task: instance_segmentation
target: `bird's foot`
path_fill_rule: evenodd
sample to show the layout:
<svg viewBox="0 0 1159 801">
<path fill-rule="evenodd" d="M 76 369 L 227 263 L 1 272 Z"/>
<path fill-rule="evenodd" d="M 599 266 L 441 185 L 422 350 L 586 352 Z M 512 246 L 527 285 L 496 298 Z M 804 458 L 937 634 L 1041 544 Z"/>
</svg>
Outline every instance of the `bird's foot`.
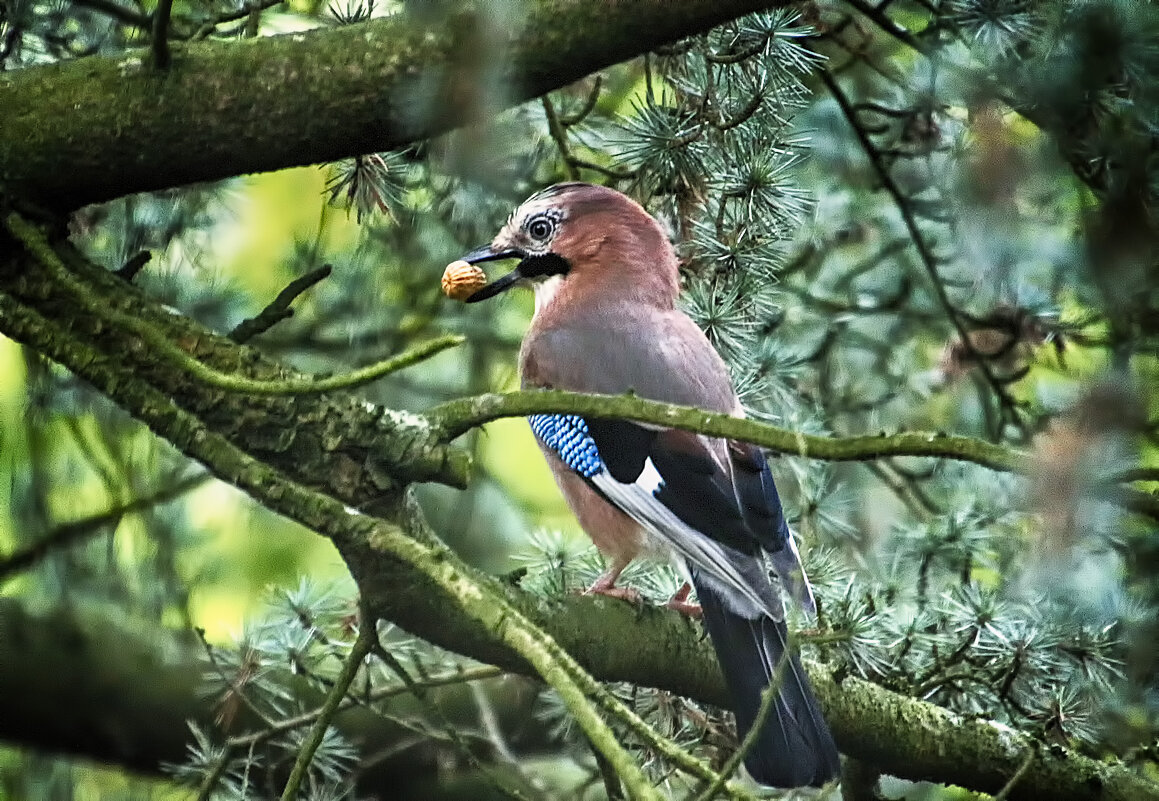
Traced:
<svg viewBox="0 0 1159 801">
<path fill-rule="evenodd" d="M 692 588 L 690 584 L 686 582 L 672 597 L 665 605 L 669 608 L 679 612 L 689 617 L 700 619 L 703 615 L 703 611 L 700 605 L 687 600 L 691 592 Z"/>
<path fill-rule="evenodd" d="M 622 600 L 634 604 L 643 604 L 643 599 L 638 590 L 627 587 L 619 587 L 609 583 L 605 585 L 602 580 L 598 580 L 590 587 L 584 591 L 583 595 L 601 595 Z"/>
</svg>

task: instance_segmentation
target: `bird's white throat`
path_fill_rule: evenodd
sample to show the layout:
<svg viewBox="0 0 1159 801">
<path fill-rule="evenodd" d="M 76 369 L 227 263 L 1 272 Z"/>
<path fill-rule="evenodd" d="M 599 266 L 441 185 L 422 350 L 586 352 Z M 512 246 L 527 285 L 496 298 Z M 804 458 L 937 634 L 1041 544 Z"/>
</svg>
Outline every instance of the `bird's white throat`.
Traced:
<svg viewBox="0 0 1159 801">
<path fill-rule="evenodd" d="M 547 306 L 554 297 L 562 285 L 565 276 L 559 275 L 554 275 L 541 280 L 533 282 L 532 285 L 535 297 L 535 313 L 538 314 Z"/>
</svg>

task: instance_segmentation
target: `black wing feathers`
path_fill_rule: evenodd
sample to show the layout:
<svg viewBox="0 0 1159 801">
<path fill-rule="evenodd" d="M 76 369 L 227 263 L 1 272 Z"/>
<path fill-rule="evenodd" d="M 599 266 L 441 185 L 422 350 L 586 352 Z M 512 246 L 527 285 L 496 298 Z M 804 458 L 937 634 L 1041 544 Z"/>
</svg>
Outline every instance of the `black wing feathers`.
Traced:
<svg viewBox="0 0 1159 801">
<path fill-rule="evenodd" d="M 799 568 L 795 551 L 786 545 L 790 536 L 779 497 L 763 454 L 754 446 L 730 441 L 728 448 L 729 469 L 722 467 L 697 434 L 674 430 L 653 430 L 625 421 L 588 419 L 588 429 L 611 476 L 619 483 L 651 486 L 645 472 L 649 460 L 661 480 L 652 495 L 689 527 L 723 545 L 751 569 L 745 579 L 759 593 L 767 593 L 762 609 L 781 609 L 778 591 L 767 582 L 760 549 L 771 552 L 774 565 L 784 560 Z M 703 619 L 733 698 L 740 738 L 753 728 L 765 690 L 773 680 L 779 682 L 778 695 L 744 763 L 755 780 L 774 787 L 820 786 L 837 776 L 840 768 L 837 748 L 796 655 L 786 653 L 787 633 L 784 622 L 764 611 L 746 610 L 747 601 L 720 594 L 732 592 L 710 574 L 702 574 L 701 566 L 690 562 L 689 568 L 703 611 Z"/>
<path fill-rule="evenodd" d="M 620 483 L 632 483 L 638 479 L 648 458 L 664 481 L 655 497 L 689 526 L 742 553 L 755 554 L 757 545 L 769 552 L 780 551 L 789 535 L 780 500 L 765 458 L 759 448 L 745 443 L 729 442 L 728 453 L 733 469 L 732 477 L 723 472 L 696 434 L 675 430 L 656 431 L 627 421 L 585 418 L 591 435 L 610 474 Z"/>
<path fill-rule="evenodd" d="M 585 418 L 589 431 L 610 474 L 621 483 L 634 483 L 643 472 L 645 463 L 649 458 L 663 482 L 654 496 L 688 526 L 742 553 L 755 555 L 757 543 L 763 538 L 755 535 L 741 511 L 729 477 L 717 465 L 697 435 L 677 430 L 654 431 L 627 421 Z"/>
<path fill-rule="evenodd" d="M 780 499 L 765 457 L 759 448 L 750 444 L 732 441 L 727 448 L 733 467 L 735 492 L 740 511 L 750 530 L 766 551 L 773 552 L 781 550 L 786 544 L 789 534 Z"/>
<path fill-rule="evenodd" d="M 645 462 L 651 452 L 655 438 L 660 433 L 626 421 L 588 418 L 584 418 L 591 436 L 595 442 L 601 458 L 613 478 L 622 483 L 632 483 L 640 476 Z"/>
<path fill-rule="evenodd" d="M 688 432 L 672 430 L 662 432 L 657 439 L 650 455 L 653 464 L 664 482 L 654 496 L 692 528 L 741 553 L 755 555 L 757 542 L 741 514 L 728 476 L 721 471 L 698 437 Z"/>
</svg>

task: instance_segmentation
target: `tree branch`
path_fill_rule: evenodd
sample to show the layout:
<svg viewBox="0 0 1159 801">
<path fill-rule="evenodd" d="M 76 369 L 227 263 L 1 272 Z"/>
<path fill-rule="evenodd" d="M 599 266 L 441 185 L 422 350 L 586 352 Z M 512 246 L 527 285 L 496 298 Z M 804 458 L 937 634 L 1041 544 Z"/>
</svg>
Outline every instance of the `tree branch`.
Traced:
<svg viewBox="0 0 1159 801">
<path fill-rule="evenodd" d="M 115 613 L 103 619 L 65 610 L 46 615 L 31 615 L 12 599 L 0 599 L 0 740 L 22 747 L 75 755 L 147 774 L 161 774 L 163 763 L 183 763 L 190 734 L 186 721 L 195 721 L 205 731 L 215 731 L 216 700 L 204 697 L 198 646 L 168 630 L 136 620 L 117 622 Z M 359 792 L 396 798 L 431 798 L 430 786 L 442 763 L 441 748 L 413 747 L 414 730 L 350 700 L 339 707 L 336 725 L 349 740 L 359 742 L 366 752 L 398 751 L 360 772 Z M 527 683 L 499 680 L 486 685 L 503 729 L 520 733 L 513 746 L 531 753 L 549 748 L 550 735 L 545 726 L 535 724 L 529 712 L 534 694 L 527 692 Z M 473 694 L 463 685 L 499 675 L 495 668 L 479 668 L 432 677 L 420 683 L 452 725 L 468 730 L 478 723 Z M 243 712 L 233 724 L 237 734 L 228 741 L 232 749 L 243 749 L 315 722 L 321 706 L 309 710 L 269 730 Z M 393 683 L 372 694 L 370 701 L 393 699 L 389 708 L 410 716 L 415 708 L 408 688 Z M 321 692 L 304 679 L 293 688 L 297 697 L 308 707 L 322 704 Z"/>
<path fill-rule="evenodd" d="M 130 318 L 176 346 L 184 353 L 216 371 L 265 381 L 306 378 L 220 336 L 215 335 L 187 318 L 170 313 L 139 290 L 89 262 L 66 243 L 53 244 L 66 263 L 73 281 L 82 286 L 87 300 L 81 305 L 68 287 L 62 287 L 40 260 L 20 251 L 0 233 L 0 332 L 27 344 L 75 372 L 143 422 L 182 448 L 173 438 L 173 415 L 178 409 L 209 425 L 242 450 L 286 471 L 287 475 L 311 485 L 324 481 L 328 491 L 348 504 L 369 504 L 384 492 L 410 481 L 434 481 L 465 487 L 470 456 L 438 442 L 429 424 L 419 416 L 378 408 L 348 393 L 326 393 L 321 395 L 259 396 L 228 392 L 208 386 L 162 359 L 138 335 L 117 323 Z"/>
<path fill-rule="evenodd" d="M 0 172 L 7 192 L 53 207 L 70 209 L 128 194 L 382 151 L 492 116 L 498 110 L 566 85 L 590 73 L 752 11 L 783 5 L 785 0 L 643 0 L 629 3 L 607 3 L 594 0 L 527 0 L 518 19 L 495 19 L 487 3 L 455 3 L 446 18 L 422 23 L 404 13 L 347 26 L 266 38 L 244 43 L 222 42 L 170 43 L 171 65 L 166 73 L 155 71 L 144 51 L 0 73 Z M 500 96 L 476 96 L 473 87 L 487 85 L 510 87 Z"/>
<path fill-rule="evenodd" d="M 154 493 L 114 507 L 109 510 L 62 524 L 45 534 L 35 542 L 0 559 L 0 586 L 11 575 L 30 568 L 53 551 L 67 547 L 99 532 L 106 526 L 116 526 L 126 516 L 164 504 L 175 499 L 206 482 L 210 477 L 205 474 L 197 474 L 178 481 Z"/>
<path fill-rule="evenodd" d="M 471 569 L 428 531 L 416 505 L 403 496 L 402 487 L 417 476 L 444 481 L 457 475 L 447 467 L 455 461 L 440 439 L 465 420 L 440 407 L 437 426 L 413 415 L 379 411 L 368 429 L 359 428 L 359 413 L 370 415 L 358 399 L 237 396 L 210 388 L 152 358 L 140 339 L 99 314 L 106 304 L 158 328 L 199 358 L 229 369 L 276 375 L 282 369 L 162 308 L 108 273 L 95 268 L 61 243 L 55 246 L 96 301 L 79 308 L 70 292 L 63 292 L 41 262 L 10 247 L 0 265 L 0 329 L 66 365 L 219 477 L 249 492 L 256 501 L 332 539 L 375 613 L 436 644 L 507 669 L 530 672 L 531 633 L 542 630 L 545 643 L 557 643 L 535 658 L 540 669 L 567 652 L 596 678 L 657 687 L 718 704 L 727 703 L 717 664 L 699 629 L 678 614 L 596 598 L 541 599 Z M 951 782 L 982 790 L 998 791 L 1020 767 L 1033 740 L 994 724 L 963 719 L 940 708 L 810 665 L 822 705 L 843 750 L 901 777 Z M 1159 789 L 1124 769 L 1043 747 L 1011 795 L 1016 797 L 1159 799 Z M 515 402 L 488 395 L 459 407 L 464 414 L 526 413 L 545 396 L 522 393 Z M 331 459 L 335 450 L 349 458 L 361 432 L 375 439 L 382 451 L 362 452 L 376 467 Z M 631 416 L 640 399 L 574 399 L 607 413 Z M 723 420 L 714 433 L 764 435 L 741 420 Z M 287 433 L 293 447 L 270 447 L 270 432 Z M 380 509 L 382 520 L 353 512 L 350 505 Z M 348 474 L 336 481 L 328 471 L 343 464 Z M 594 689 L 565 668 L 587 695 Z"/>
<path fill-rule="evenodd" d="M 449 441 L 472 428 L 500 418 L 552 412 L 634 420 L 751 442 L 775 452 L 831 461 L 864 461 L 893 456 L 917 456 L 960 460 L 1007 472 L 1026 472 L 1026 454 L 1021 451 L 972 438 L 933 432 L 914 432 L 838 438 L 810 435 L 751 420 L 694 408 L 656 402 L 631 395 L 591 395 L 551 390 L 531 390 L 496 394 L 487 394 L 449 401 L 432 408 L 425 415 L 442 439 Z"/>
</svg>

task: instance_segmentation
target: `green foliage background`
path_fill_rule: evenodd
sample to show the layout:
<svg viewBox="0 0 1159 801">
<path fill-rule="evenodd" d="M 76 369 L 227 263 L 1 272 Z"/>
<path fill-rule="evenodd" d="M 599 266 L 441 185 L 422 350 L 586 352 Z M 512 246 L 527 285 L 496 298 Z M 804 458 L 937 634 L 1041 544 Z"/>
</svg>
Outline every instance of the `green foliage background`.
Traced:
<svg viewBox="0 0 1159 801">
<path fill-rule="evenodd" d="M 516 387 L 515 357 L 531 298 L 463 308 L 439 293 L 442 266 L 492 236 L 510 210 L 539 186 L 574 178 L 610 183 L 640 199 L 669 227 L 684 262 L 685 305 L 728 361 L 751 415 L 800 432 L 848 435 L 918 429 L 968 434 L 1032 453 L 1027 479 L 955 462 L 897 458 L 845 465 L 781 456 L 774 467 L 823 603 L 811 654 L 892 689 L 1155 774 L 1155 581 L 1159 324 L 1152 224 L 1156 66 L 1159 19 L 1150 3 L 949 2 L 825 3 L 757 14 L 408 150 L 125 199 L 76 212 L 69 228 L 89 257 L 115 271 L 142 249 L 153 255 L 136 283 L 180 311 L 223 333 L 257 313 L 290 281 L 326 263 L 334 273 L 296 300 L 293 315 L 253 341 L 260 350 L 308 372 L 338 372 L 370 363 L 443 331 L 465 334 L 465 345 L 360 390 L 374 404 L 420 411 L 448 398 Z M 25 610 L 125 619 L 131 627 L 203 632 L 207 697 L 222 705 L 242 695 L 271 721 L 313 708 L 346 651 L 355 590 L 334 547 L 218 482 L 211 482 L 47 553 L 0 585 Z M 0 554 L 16 554 L 70 521 L 130 502 L 199 470 L 75 378 L 14 343 L 0 340 Z M 601 567 L 561 501 L 523 421 L 503 419 L 467 436 L 477 467 L 467 491 L 423 486 L 419 497 L 437 533 L 474 564 L 494 573 L 524 570 L 523 587 L 550 594 L 581 588 Z M 513 774 L 483 783 L 543 797 L 602 790 L 599 768 L 558 702 L 545 692 L 533 706 L 543 733 L 509 766 L 478 705 L 466 732 L 491 746 L 483 760 Z M 143 44 L 147 35 L 92 3 L 24 3 L 6 6 L 5 25 L 23 38 L 5 58 L 9 70 Z M 183 785 L 41 755 L 16 743 L 0 754 L 0 792 L 14 798 L 195 798 Z M 622 690 L 655 725 L 711 758 L 727 752 L 728 727 L 715 711 L 656 692 Z M 354 797 L 359 751 L 335 731 L 316 757 L 310 798 Z M 261 15 L 262 35 L 403 12 L 402 7 L 291 5 Z M 435 772 L 446 795 L 475 762 L 422 704 L 404 714 L 446 768 Z M 261 758 L 235 753 L 216 792 L 228 798 L 269 795 L 247 771 L 279 773 L 298 743 L 287 740 Z M 384 638 L 424 677 L 463 662 L 392 630 Z M 204 729 L 186 764 L 169 772 L 204 788 L 223 735 Z M 664 569 L 640 567 L 632 579 L 659 601 L 676 586 Z M 174 18 L 191 27 L 229 9 L 178 2 Z M 640 758 L 675 797 L 689 792 L 644 748 Z M 883 787 L 894 798 L 959 794 L 896 782 Z M 492 8 L 497 28 L 519 16 L 514 2 Z M 509 690 L 495 682 L 491 704 L 505 704 Z M 483 76 L 474 91 L 503 93 Z M 245 33 L 224 22 L 212 36 Z M 384 667 L 365 680 L 390 683 Z"/>
</svg>

